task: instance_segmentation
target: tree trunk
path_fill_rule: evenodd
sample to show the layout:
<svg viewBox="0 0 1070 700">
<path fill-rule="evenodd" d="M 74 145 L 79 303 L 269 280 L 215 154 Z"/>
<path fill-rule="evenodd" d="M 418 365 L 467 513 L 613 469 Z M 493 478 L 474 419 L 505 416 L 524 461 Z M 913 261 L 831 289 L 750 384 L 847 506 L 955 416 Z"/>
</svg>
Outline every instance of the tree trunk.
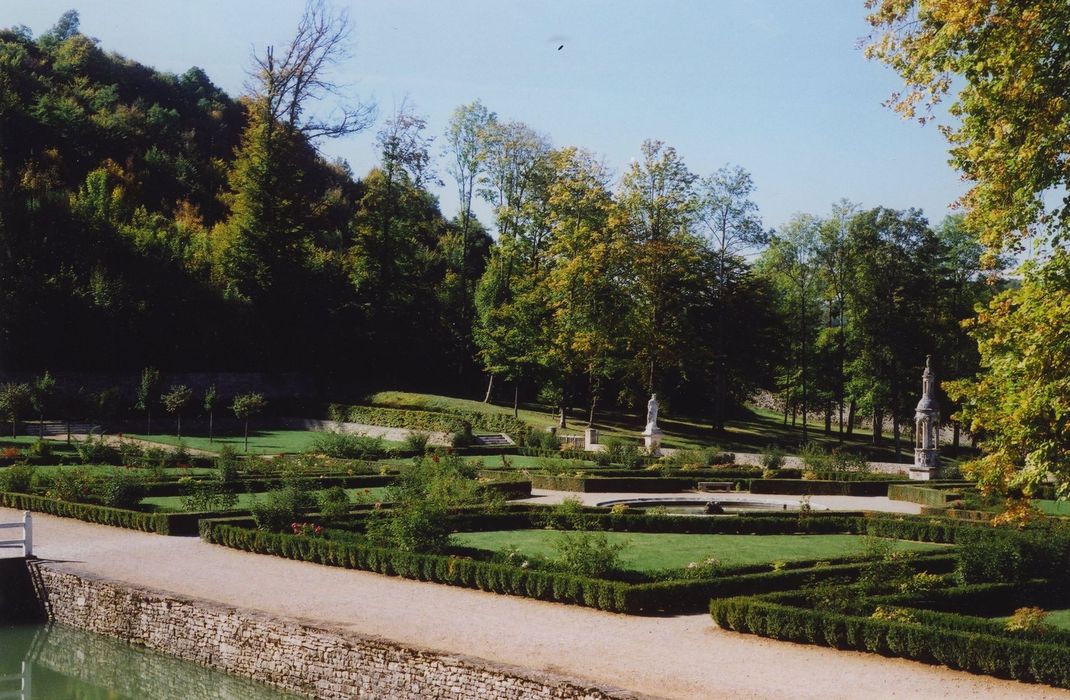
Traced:
<svg viewBox="0 0 1070 700">
<path fill-rule="evenodd" d="M 880 409 L 874 409 L 874 412 L 872 426 L 872 445 L 877 446 L 881 445 L 883 422 L 883 415 Z"/>
<path fill-rule="evenodd" d="M 562 405 L 560 408 L 558 423 L 558 428 L 566 428 L 567 411 L 566 407 Z"/>
<path fill-rule="evenodd" d="M 598 399 L 597 394 L 593 394 L 591 398 L 589 413 L 588 428 L 593 426 L 596 404 Z"/>
<path fill-rule="evenodd" d="M 181 436 L 181 416 L 180 414 L 176 416 L 177 420 L 177 436 L 180 440 Z"/>
<path fill-rule="evenodd" d="M 898 415 L 893 415 L 893 433 L 896 457 L 896 462 L 902 462 L 902 456 L 900 426 Z"/>
<path fill-rule="evenodd" d="M 66 441 L 69 446 L 71 443 L 71 423 L 70 419 L 66 419 Z"/>
<path fill-rule="evenodd" d="M 789 407 L 787 398 L 785 397 L 783 404 L 784 408 L 784 412 L 783 425 L 786 426 L 788 425 L 788 419 Z"/>
<path fill-rule="evenodd" d="M 831 435 L 832 431 L 832 418 L 833 410 L 831 401 L 827 401 L 825 407 L 825 422 L 824 431 L 826 435 Z"/>
<path fill-rule="evenodd" d="M 494 378 L 494 374 L 489 374 L 488 383 L 483 403 L 490 403 L 493 388 Z"/>
<path fill-rule="evenodd" d="M 248 453 L 248 443 L 249 423 L 247 419 L 244 423 L 244 451 Z"/>
<path fill-rule="evenodd" d="M 960 446 L 960 423 L 957 421 L 953 421 L 953 432 L 952 453 L 953 457 L 958 455 Z"/>
<path fill-rule="evenodd" d="M 209 414 L 209 443 L 212 444 L 214 436 L 214 428 L 213 424 L 214 420 L 214 412 L 210 411 Z"/>
<path fill-rule="evenodd" d="M 515 381 L 514 386 L 514 397 L 513 410 L 514 418 L 518 418 L 518 407 L 519 387 L 519 383 Z M 492 379 L 493 381 L 493 374 Z"/>
<path fill-rule="evenodd" d="M 147 413 L 147 424 L 146 433 L 147 435 L 151 435 L 151 414 L 148 410 Z"/>
<path fill-rule="evenodd" d="M 796 427 L 797 421 L 797 403 L 792 402 L 791 411 L 791 424 L 793 428 Z"/>
<path fill-rule="evenodd" d="M 846 431 L 847 436 L 852 436 L 856 417 L 857 403 L 853 398 L 849 404 Z"/>
</svg>

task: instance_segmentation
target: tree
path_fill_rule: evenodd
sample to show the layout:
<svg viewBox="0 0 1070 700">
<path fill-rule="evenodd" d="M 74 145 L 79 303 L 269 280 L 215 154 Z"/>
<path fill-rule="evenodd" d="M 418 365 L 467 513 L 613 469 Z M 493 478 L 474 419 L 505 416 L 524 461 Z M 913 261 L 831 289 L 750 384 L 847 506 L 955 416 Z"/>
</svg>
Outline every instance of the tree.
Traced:
<svg viewBox="0 0 1070 700">
<path fill-rule="evenodd" d="M 0 385 L 0 414 L 7 420 L 11 422 L 12 430 L 12 438 L 16 437 L 16 428 L 19 417 L 24 415 L 31 410 L 32 406 L 31 398 L 32 390 L 28 384 L 11 382 Z"/>
<path fill-rule="evenodd" d="M 231 407 L 237 419 L 241 420 L 244 425 L 244 451 L 248 451 L 249 422 L 253 418 L 261 414 L 265 409 L 267 405 L 267 401 L 262 394 L 254 392 L 251 392 L 237 395 L 234 399 Z"/>
<path fill-rule="evenodd" d="M 1065 251 L 1059 251 L 1048 264 L 1027 263 L 1022 269 L 1022 286 L 1006 290 L 993 298 L 969 325 L 978 345 L 982 370 L 976 377 L 949 383 L 945 388 L 952 398 L 962 403 L 958 415 L 972 433 L 983 436 L 984 456 L 963 466 L 984 493 L 1031 497 L 1037 495 L 1037 488 L 1054 474 L 1058 498 L 1070 497 L 1070 384 L 1070 326 L 1065 322 L 1070 311 L 1070 262 Z"/>
<path fill-rule="evenodd" d="M 784 388 L 790 402 L 794 407 L 797 388 L 801 401 L 803 441 L 808 440 L 808 422 L 812 385 L 812 354 L 817 316 L 814 307 L 819 279 L 816 258 L 820 221 L 811 215 L 798 214 L 778 231 L 770 236 L 769 247 L 763 254 L 762 266 L 783 291 L 782 301 L 784 314 L 790 319 L 790 327 L 793 369 L 784 375 L 789 379 Z"/>
<path fill-rule="evenodd" d="M 834 399 L 838 413 L 838 430 L 842 440 L 844 432 L 844 416 L 847 380 L 846 371 L 849 322 L 847 311 L 847 301 L 854 265 L 848 234 L 850 220 L 857 211 L 857 206 L 844 199 L 833 206 L 831 215 L 823 221 L 817 251 L 822 279 L 821 285 L 827 307 L 826 326 L 819 341 L 826 357 L 826 364 L 831 369 L 830 376 L 824 377 L 830 394 Z M 853 434 L 854 405 L 852 401 L 852 409 L 848 412 L 847 435 Z M 826 412 L 826 429 L 831 421 L 831 412 Z"/>
<path fill-rule="evenodd" d="M 716 322 L 716 348 L 725 348 L 727 331 L 727 292 L 733 257 L 767 241 L 767 236 L 763 228 L 757 205 L 751 198 L 755 189 L 750 174 L 742 168 L 725 166 L 713 174 L 698 181 L 698 207 L 696 216 L 706 244 L 714 254 L 716 262 L 713 281 Z M 724 430 L 727 413 L 728 381 L 728 360 L 723 349 L 715 350 L 715 375 L 713 405 L 713 428 L 719 431 Z"/>
<path fill-rule="evenodd" d="M 45 413 L 51 410 L 56 399 L 56 380 L 47 370 L 43 375 L 36 377 L 31 386 L 31 402 L 33 409 L 38 414 L 39 426 L 39 438 L 43 440 L 43 424 Z"/>
<path fill-rule="evenodd" d="M 1070 33 L 1070 6 L 1063 0 L 867 0 L 868 20 L 874 28 L 866 54 L 887 63 L 905 80 L 906 90 L 892 95 L 889 103 L 906 118 L 916 117 L 921 109 L 928 111 L 920 120 L 932 119 L 932 107 L 954 90 L 958 90 L 949 111 L 955 122 L 940 127 L 951 144 L 951 161 L 973 185 L 962 200 L 970 227 L 979 231 L 991 257 L 1005 247 L 1014 247 L 1026 236 L 1044 229 L 1056 244 L 1070 232 L 1070 167 L 1066 156 L 1070 148 L 1070 83 L 1066 76 L 1066 38 Z M 1063 206 L 1048 211 L 1043 196 L 1051 191 L 1062 197 Z"/>
<path fill-rule="evenodd" d="M 151 415 L 153 406 L 159 401 L 160 383 L 160 376 L 159 371 L 152 367 L 147 367 L 142 370 L 139 383 L 136 389 L 136 399 L 135 408 L 145 412 L 147 421 L 146 434 L 151 435 Z"/>
<path fill-rule="evenodd" d="M 695 176 L 674 149 L 660 141 L 648 140 L 642 144 L 642 159 L 632 162 L 622 179 L 618 200 L 625 218 L 629 239 L 630 273 L 633 277 L 631 352 L 635 360 L 634 380 L 642 392 L 656 392 L 671 368 L 677 370 L 686 363 L 680 362 L 688 344 L 684 340 L 689 271 L 694 269 L 700 247 L 699 241 L 690 231 L 697 202 L 694 191 Z"/>
<path fill-rule="evenodd" d="M 192 390 L 187 385 L 171 385 L 168 391 L 161 396 L 162 403 L 166 411 L 171 414 L 175 415 L 177 422 L 177 437 L 181 438 L 181 421 L 182 413 L 188 406 L 193 396 Z"/>
<path fill-rule="evenodd" d="M 209 420 L 209 444 L 212 444 L 214 437 L 214 412 L 218 403 L 218 397 L 215 384 L 207 387 L 203 395 L 202 404 L 203 410 L 208 414 Z"/>
<path fill-rule="evenodd" d="M 269 45 L 262 56 L 254 56 L 255 70 L 248 88 L 255 101 L 264 109 L 267 123 L 283 125 L 290 132 L 299 132 L 309 139 L 322 137 L 335 138 L 358 132 L 368 127 L 374 114 L 374 107 L 357 102 L 352 104 L 336 104 L 335 111 L 326 118 L 308 114 L 309 104 L 321 101 L 328 96 L 338 98 L 342 96 L 339 86 L 328 78 L 327 72 L 348 57 L 347 44 L 351 30 L 347 12 L 332 12 L 322 0 L 309 0 L 293 38 L 279 54 Z"/>
</svg>

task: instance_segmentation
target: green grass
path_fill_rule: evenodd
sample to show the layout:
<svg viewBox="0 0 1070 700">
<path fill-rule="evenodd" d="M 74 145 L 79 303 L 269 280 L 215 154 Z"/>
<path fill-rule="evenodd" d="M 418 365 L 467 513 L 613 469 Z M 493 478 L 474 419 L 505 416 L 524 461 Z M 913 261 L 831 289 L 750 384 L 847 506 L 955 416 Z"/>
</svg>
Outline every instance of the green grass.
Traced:
<svg viewBox="0 0 1070 700">
<path fill-rule="evenodd" d="M 790 454 L 796 454 L 804 442 L 801 421 L 796 426 L 784 425 L 782 414 L 753 407 L 745 418 L 728 421 L 724 433 L 715 433 L 702 417 L 678 416 L 664 409 L 659 416 L 659 425 L 664 433 L 663 446 L 675 448 L 699 448 L 713 446 L 735 452 L 757 452 L 774 443 Z M 512 404 L 492 403 L 487 404 L 475 400 L 412 392 L 388 391 L 366 396 L 363 403 L 392 408 L 417 410 L 458 411 L 476 411 L 497 414 L 512 414 Z M 880 447 L 872 447 L 870 432 L 857 430 L 852 436 L 844 436 L 841 444 L 834 419 L 832 435 L 825 436 L 823 423 L 810 423 L 807 440 L 828 447 L 837 447 L 863 455 L 871 461 L 896 462 L 896 457 L 892 437 L 886 434 Z M 602 441 L 611 436 L 639 441 L 639 434 L 645 422 L 645 402 L 634 411 L 597 411 L 593 427 L 599 429 Z M 550 414 L 550 407 L 529 403 L 520 405 L 519 418 L 537 429 L 557 425 L 557 419 Z M 567 428 L 561 431 L 562 435 L 580 435 L 587 422 L 586 410 L 574 409 L 568 413 Z M 901 437 L 902 461 L 912 461 L 912 444 L 909 424 Z M 975 456 L 976 452 L 962 446 L 959 453 L 963 459 Z M 954 465 L 958 460 L 948 459 L 945 454 L 943 462 Z"/>
<path fill-rule="evenodd" d="M 1046 624 L 1056 629 L 1070 631 L 1070 609 L 1050 610 L 1045 618 Z M 1005 623 L 1011 619 L 1011 616 L 1003 616 L 990 619 Z"/>
<path fill-rule="evenodd" d="M 6 447 L 15 447 L 19 449 L 24 449 L 29 447 L 38 441 L 39 437 L 22 435 L 13 438 L 9 435 L 6 437 L 0 437 L 0 450 Z M 67 445 L 65 440 L 61 440 L 47 439 L 50 449 L 54 455 L 72 455 L 77 453 L 73 445 Z"/>
<path fill-rule="evenodd" d="M 1065 516 L 1070 517 L 1070 501 L 1040 500 L 1033 500 L 1035 506 L 1047 515 Z"/>
<path fill-rule="evenodd" d="M 162 511 L 177 512 L 184 511 L 182 496 L 145 497 L 141 503 L 145 505 L 151 505 Z M 381 499 L 387 491 L 387 487 L 373 487 L 366 489 L 346 489 L 346 493 L 354 503 L 363 502 L 371 502 Z M 263 497 L 263 494 L 239 493 L 235 510 L 248 510 L 258 497 Z"/>
<path fill-rule="evenodd" d="M 713 535 L 662 533 L 630 533 L 606 532 L 610 541 L 626 544 L 621 553 L 622 567 L 633 570 L 644 571 L 684 567 L 689 563 L 713 557 L 727 566 L 807 559 L 835 558 L 863 553 L 865 537 L 856 535 Z M 521 530 L 455 533 L 450 540 L 456 545 L 491 551 L 515 547 L 528 556 L 556 557 L 553 543 L 558 534 L 553 530 Z M 893 544 L 895 550 L 925 550 L 938 549 L 943 545 L 895 540 Z"/>
<path fill-rule="evenodd" d="M 305 452 L 313 447 L 317 437 L 322 433 L 315 431 L 289 430 L 262 430 L 250 433 L 248 454 L 289 454 Z M 240 436 L 217 436 L 211 444 L 206 436 L 184 436 L 180 439 L 188 448 L 213 452 L 218 452 L 223 445 L 229 445 L 240 452 L 244 452 L 244 438 Z M 149 435 L 135 434 L 127 434 L 130 437 L 176 447 L 179 441 L 174 435 L 160 434 Z M 383 440 L 383 448 L 404 448 L 403 443 Z"/>
</svg>

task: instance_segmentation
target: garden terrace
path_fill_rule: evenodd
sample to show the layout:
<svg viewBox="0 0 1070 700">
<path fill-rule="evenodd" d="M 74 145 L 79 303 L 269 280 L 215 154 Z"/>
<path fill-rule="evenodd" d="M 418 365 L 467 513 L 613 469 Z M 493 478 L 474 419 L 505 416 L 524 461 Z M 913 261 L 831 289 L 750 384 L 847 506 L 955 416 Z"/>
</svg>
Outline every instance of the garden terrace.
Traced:
<svg viewBox="0 0 1070 700">
<path fill-rule="evenodd" d="M 908 541 L 907 548 L 924 542 L 950 544 L 970 524 L 930 519 L 861 517 L 857 515 L 763 516 L 731 516 L 723 518 L 684 518 L 647 514 L 602 513 L 564 516 L 551 508 L 515 508 L 495 513 L 469 513 L 453 517 L 449 528 L 460 535 L 448 550 L 436 553 L 408 551 L 367 541 L 363 531 L 365 516 L 354 516 L 343 530 L 336 521 L 319 535 L 256 531 L 248 521 L 202 520 L 201 536 L 206 541 L 247 551 L 343 567 L 627 613 L 692 612 L 705 609 L 710 596 L 791 589 L 806 581 L 858 575 L 868 565 L 861 551 L 861 535 Z M 506 544 L 502 531 L 518 531 L 528 537 L 548 526 L 576 534 L 577 526 L 606 533 L 643 533 L 654 547 L 659 533 L 676 542 L 680 534 L 774 536 L 779 539 L 759 553 L 755 546 L 748 559 L 729 565 L 697 562 L 698 566 L 653 570 L 615 570 L 599 575 L 585 575 L 518 554 L 463 546 L 472 537 L 493 537 Z M 955 566 L 954 550 L 946 547 L 922 553 L 908 560 L 915 571 L 948 572 Z M 859 545 L 854 556 L 847 556 L 846 540 L 791 540 L 814 535 L 855 536 Z M 820 559 L 794 553 L 793 542 L 819 543 Z"/>
</svg>

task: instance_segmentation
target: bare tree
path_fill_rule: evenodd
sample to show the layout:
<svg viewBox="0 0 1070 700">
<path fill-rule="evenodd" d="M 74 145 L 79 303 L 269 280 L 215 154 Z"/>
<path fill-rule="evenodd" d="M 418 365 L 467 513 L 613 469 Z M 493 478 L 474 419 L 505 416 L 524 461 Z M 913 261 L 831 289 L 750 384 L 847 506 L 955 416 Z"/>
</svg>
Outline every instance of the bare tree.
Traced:
<svg viewBox="0 0 1070 700">
<path fill-rule="evenodd" d="M 342 97 L 341 86 L 327 78 L 328 71 L 349 57 L 347 46 L 351 30 L 347 11 L 334 12 L 321 0 L 308 0 L 295 35 L 282 51 L 276 53 L 275 46 L 268 46 L 263 55 L 254 55 L 255 68 L 247 88 L 254 98 L 263 105 L 271 124 L 279 123 L 303 134 L 310 140 L 322 137 L 335 138 L 361 131 L 371 125 L 374 117 L 374 105 L 357 102 L 352 104 L 342 102 L 323 117 L 305 114 L 309 103 L 319 101 L 329 96 Z"/>
</svg>

